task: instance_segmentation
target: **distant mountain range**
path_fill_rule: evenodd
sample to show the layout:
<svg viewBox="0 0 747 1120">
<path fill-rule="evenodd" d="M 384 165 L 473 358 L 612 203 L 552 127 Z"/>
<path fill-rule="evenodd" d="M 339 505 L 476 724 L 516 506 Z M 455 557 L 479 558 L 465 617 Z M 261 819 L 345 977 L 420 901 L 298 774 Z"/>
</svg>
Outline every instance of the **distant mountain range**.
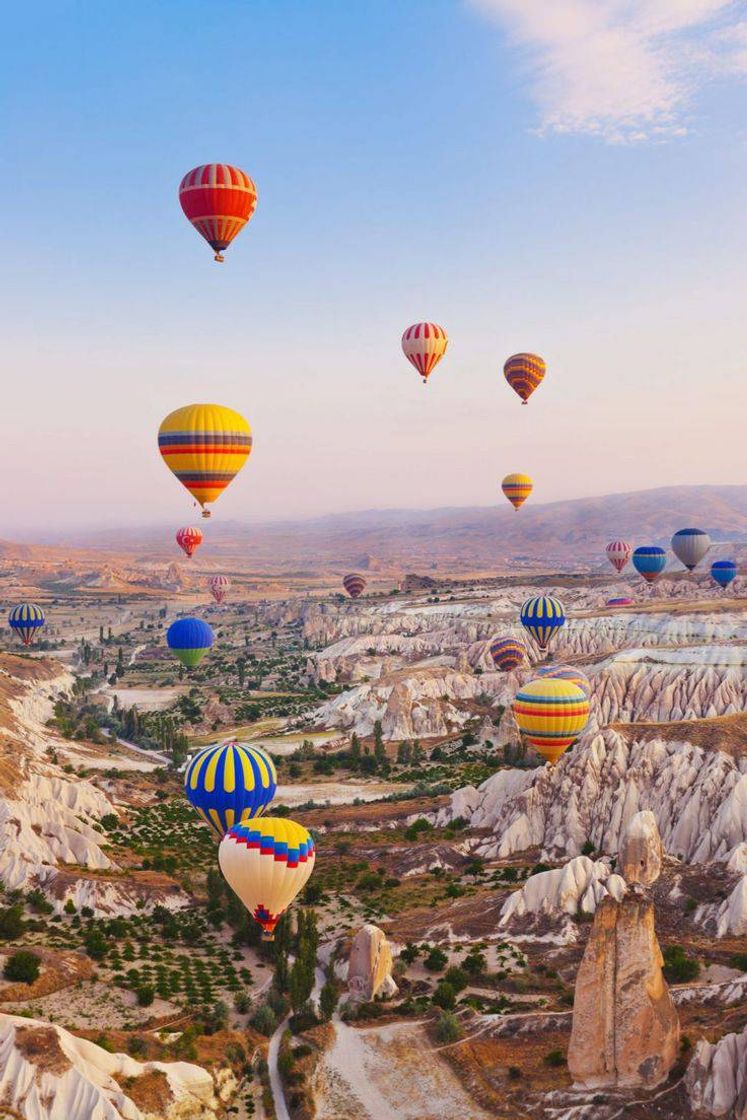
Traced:
<svg viewBox="0 0 747 1120">
<path fill-rule="evenodd" d="M 495 569 L 507 564 L 531 567 L 573 563 L 582 567 L 600 563 L 607 540 L 623 537 L 635 544 L 668 544 L 674 530 L 691 525 L 707 530 L 715 542 L 725 542 L 715 553 L 724 555 L 747 543 L 747 485 L 737 486 L 677 486 L 544 504 L 527 503 L 518 513 L 502 502 L 492 507 L 443 508 L 428 510 L 371 510 L 299 520 L 245 523 L 221 521 L 219 508 L 211 521 L 202 524 L 207 541 L 198 555 L 203 564 L 211 558 L 219 564 L 240 562 L 247 570 L 311 570 L 346 568 L 425 570 L 436 568 Z M 46 538 L 42 543 L 70 555 L 73 550 L 96 550 L 127 557 L 135 563 L 167 562 L 179 557 L 170 532 L 135 528 Z M 22 559 L 27 549 L 0 543 L 0 557 Z"/>
</svg>

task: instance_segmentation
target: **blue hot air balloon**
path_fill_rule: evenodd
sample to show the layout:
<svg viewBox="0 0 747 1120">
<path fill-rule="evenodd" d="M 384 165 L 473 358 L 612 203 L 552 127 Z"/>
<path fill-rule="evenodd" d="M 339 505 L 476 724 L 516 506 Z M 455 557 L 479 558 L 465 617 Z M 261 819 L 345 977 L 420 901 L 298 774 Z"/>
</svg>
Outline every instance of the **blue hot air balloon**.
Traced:
<svg viewBox="0 0 747 1120">
<path fill-rule="evenodd" d="M 685 528 L 676 532 L 672 537 L 671 544 L 674 553 L 687 569 L 692 571 L 708 552 L 711 543 L 709 535 L 703 530 L 696 528 Z"/>
<path fill-rule="evenodd" d="M 557 599 L 551 596 L 535 596 L 525 601 L 521 608 L 520 621 L 525 628 L 532 636 L 541 650 L 545 651 L 553 637 L 565 623 L 566 619 L 562 603 Z"/>
<path fill-rule="evenodd" d="M 261 815 L 275 795 L 277 783 L 275 767 L 269 755 L 253 744 L 228 740 L 204 748 L 191 760 L 185 774 L 185 794 L 204 820 L 221 839 L 231 827 Z"/>
<path fill-rule="evenodd" d="M 8 617 L 9 626 L 22 640 L 25 647 L 30 645 L 37 631 L 45 625 L 45 617 L 43 611 L 38 605 L 31 603 L 21 603 L 12 608 Z"/>
<path fill-rule="evenodd" d="M 735 561 L 731 560 L 720 560 L 712 563 L 710 571 L 712 578 L 723 588 L 727 587 L 735 578 L 737 574 L 737 565 Z"/>
<path fill-rule="evenodd" d="M 175 620 L 169 628 L 167 635 L 167 642 L 170 649 L 185 667 L 190 668 L 196 667 L 213 644 L 214 638 L 212 628 L 206 623 L 200 619 L 192 617 Z"/>
<path fill-rule="evenodd" d="M 666 567 L 667 560 L 665 550 L 657 546 L 641 546 L 634 551 L 632 561 L 634 566 L 647 582 L 653 583 Z"/>
</svg>

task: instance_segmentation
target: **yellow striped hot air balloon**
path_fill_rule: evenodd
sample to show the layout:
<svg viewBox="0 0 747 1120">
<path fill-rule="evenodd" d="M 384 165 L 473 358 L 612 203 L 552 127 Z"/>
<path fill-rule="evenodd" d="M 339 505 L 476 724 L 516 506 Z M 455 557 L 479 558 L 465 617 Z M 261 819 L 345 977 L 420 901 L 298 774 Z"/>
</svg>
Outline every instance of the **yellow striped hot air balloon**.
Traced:
<svg viewBox="0 0 747 1120">
<path fill-rule="evenodd" d="M 505 476 L 501 484 L 503 493 L 517 511 L 521 507 L 532 492 L 533 488 L 533 480 L 527 475 L 519 473 L 513 473 Z"/>
<path fill-rule="evenodd" d="M 583 731 L 588 721 L 590 708 L 589 699 L 579 686 L 567 680 L 546 677 L 529 682 L 518 691 L 513 702 L 513 712 L 518 726 L 527 741 L 547 761 L 554 764 Z"/>
<path fill-rule="evenodd" d="M 202 517 L 209 517 L 211 512 L 204 508 L 209 503 L 216 501 L 244 465 L 252 450 L 252 437 L 250 425 L 238 412 L 218 404 L 194 404 L 177 409 L 166 417 L 160 427 L 158 437 L 159 450 L 167 466 L 203 509 Z"/>
</svg>

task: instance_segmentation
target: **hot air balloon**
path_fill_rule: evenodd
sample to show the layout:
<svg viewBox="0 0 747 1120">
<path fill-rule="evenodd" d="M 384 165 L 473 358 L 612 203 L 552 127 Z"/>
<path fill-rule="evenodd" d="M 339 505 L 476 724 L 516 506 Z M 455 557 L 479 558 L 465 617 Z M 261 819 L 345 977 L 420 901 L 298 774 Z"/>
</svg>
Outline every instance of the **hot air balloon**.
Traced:
<svg viewBox="0 0 747 1120">
<path fill-rule="evenodd" d="M 437 324 L 428 322 L 421 322 L 412 325 L 406 329 L 402 337 L 401 345 L 405 356 L 421 375 L 424 383 L 445 353 L 448 345 L 448 337 L 446 331 Z"/>
<path fill-rule="evenodd" d="M 709 535 L 705 531 L 695 528 L 685 528 L 676 532 L 672 538 L 671 547 L 677 557 L 688 570 L 692 571 L 703 558 L 709 550 L 711 543 Z"/>
<path fill-rule="evenodd" d="M 504 494 L 514 507 L 517 512 L 530 495 L 533 489 L 533 483 L 531 478 L 525 474 L 517 473 L 506 475 L 502 482 L 502 490 Z"/>
<path fill-rule="evenodd" d="M 261 815 L 275 795 L 277 780 L 274 764 L 268 754 L 253 744 L 227 740 L 203 749 L 193 757 L 185 772 L 185 794 L 202 818 L 221 839 L 232 826 Z"/>
<path fill-rule="evenodd" d="M 737 574 L 737 564 L 732 560 L 720 560 L 712 563 L 710 573 L 712 577 L 722 588 L 726 588 L 735 578 Z"/>
<path fill-rule="evenodd" d="M 257 203 L 257 191 L 254 183 L 244 171 L 230 165 L 213 163 L 194 168 L 184 176 L 179 187 L 179 201 L 187 218 L 215 252 L 215 260 L 221 263 L 224 259 L 222 253 L 252 217 Z"/>
<path fill-rule="evenodd" d="M 313 839 L 303 826 L 287 818 L 260 817 L 255 821 L 235 825 L 222 839 L 218 854 L 219 863 L 226 881 L 261 927 L 263 940 L 272 941 L 277 921 L 309 879 L 315 863 L 315 849 Z"/>
<path fill-rule="evenodd" d="M 581 733 L 588 722 L 590 707 L 588 698 L 580 687 L 570 681 L 547 677 L 529 682 L 517 693 L 513 703 L 513 713 L 520 730 L 526 739 L 543 758 L 553 765 Z"/>
<path fill-rule="evenodd" d="M 616 540 L 609 543 L 605 549 L 607 558 L 617 571 L 621 572 L 627 564 L 633 551 L 631 544 L 623 540 Z"/>
<path fill-rule="evenodd" d="M 211 577 L 208 581 L 208 587 L 215 601 L 219 604 L 223 602 L 231 587 L 231 579 L 223 574 L 218 574 Z"/>
<path fill-rule="evenodd" d="M 176 534 L 176 540 L 179 546 L 185 553 L 190 558 L 203 540 L 203 534 L 197 527 L 181 527 Z"/>
<path fill-rule="evenodd" d="M 632 598 L 624 597 L 615 597 L 608 599 L 606 605 L 612 607 L 616 607 L 629 606 L 634 604 L 634 600 Z"/>
<path fill-rule="evenodd" d="M 356 573 L 350 573 L 343 578 L 343 587 L 352 599 L 356 599 L 360 597 L 367 586 L 367 582 L 364 577 Z"/>
<path fill-rule="evenodd" d="M 510 637 L 495 638 L 490 644 L 490 654 L 495 665 L 500 671 L 507 672 L 514 670 L 525 660 L 527 652 L 525 646 L 521 640 Z"/>
<path fill-rule="evenodd" d="M 508 358 L 504 365 L 504 375 L 508 383 L 521 399 L 525 406 L 528 399 L 544 378 L 546 371 L 546 365 L 543 359 L 537 355 L 529 353 L 518 353 Z"/>
<path fill-rule="evenodd" d="M 37 631 L 45 625 L 45 617 L 43 611 L 38 605 L 31 603 L 22 603 L 13 607 L 10 611 L 8 617 L 9 626 L 22 639 L 24 646 L 29 646 L 32 642 Z"/>
<path fill-rule="evenodd" d="M 214 638 L 212 628 L 206 623 L 200 619 L 192 617 L 178 619 L 172 623 L 167 632 L 167 644 L 180 662 L 189 669 L 196 667 L 213 644 Z"/>
<path fill-rule="evenodd" d="M 634 551 L 632 559 L 634 567 L 648 583 L 653 583 L 663 571 L 667 563 L 665 550 L 657 546 L 641 546 Z"/>
<path fill-rule="evenodd" d="M 550 665 L 537 671 L 537 679 L 545 679 L 549 677 L 555 679 L 568 681 L 576 685 L 582 690 L 587 698 L 590 698 L 592 690 L 592 685 L 587 675 L 580 669 L 576 667 L 567 665 L 558 666 L 556 665 Z"/>
<path fill-rule="evenodd" d="M 168 415 L 161 424 L 158 436 L 159 450 L 167 466 L 203 509 L 202 517 L 210 517 L 210 512 L 204 508 L 207 503 L 216 501 L 244 465 L 252 450 L 252 436 L 249 424 L 238 412 L 217 404 L 195 404 L 180 408 Z"/>
<path fill-rule="evenodd" d="M 522 624 L 534 638 L 541 651 L 545 651 L 553 637 L 564 624 L 566 620 L 563 605 L 558 599 L 550 596 L 535 596 L 525 601 L 521 609 L 520 619 Z"/>
</svg>

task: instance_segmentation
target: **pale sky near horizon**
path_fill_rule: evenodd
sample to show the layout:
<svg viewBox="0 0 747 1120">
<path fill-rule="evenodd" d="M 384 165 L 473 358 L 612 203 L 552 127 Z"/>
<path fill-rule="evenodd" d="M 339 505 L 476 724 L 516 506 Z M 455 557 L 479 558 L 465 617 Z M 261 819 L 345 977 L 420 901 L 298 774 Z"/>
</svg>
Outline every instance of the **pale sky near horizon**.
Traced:
<svg viewBox="0 0 747 1120">
<path fill-rule="evenodd" d="M 254 428 L 255 450 L 245 469 L 215 507 L 216 518 L 294 516 L 346 510 L 501 503 L 500 479 L 514 469 L 533 475 L 537 502 L 672 484 L 745 482 L 746 353 L 747 3 L 711 0 L 362 0 L 133 0 L 128 4 L 45 0 L 5 13 L 1 98 L 3 253 L 1 317 L 4 361 L 4 538 L 17 539 L 30 528 L 191 521 L 191 501 L 157 456 L 156 431 L 162 416 L 182 404 L 213 399 L 242 411 Z M 219 264 L 182 214 L 175 193 L 185 170 L 212 159 L 239 164 L 257 181 L 256 215 Z M 425 388 L 399 349 L 402 329 L 423 317 L 440 322 L 450 334 L 450 349 Z M 525 409 L 503 381 L 502 361 L 524 348 L 545 356 L 549 375 Z"/>
</svg>

